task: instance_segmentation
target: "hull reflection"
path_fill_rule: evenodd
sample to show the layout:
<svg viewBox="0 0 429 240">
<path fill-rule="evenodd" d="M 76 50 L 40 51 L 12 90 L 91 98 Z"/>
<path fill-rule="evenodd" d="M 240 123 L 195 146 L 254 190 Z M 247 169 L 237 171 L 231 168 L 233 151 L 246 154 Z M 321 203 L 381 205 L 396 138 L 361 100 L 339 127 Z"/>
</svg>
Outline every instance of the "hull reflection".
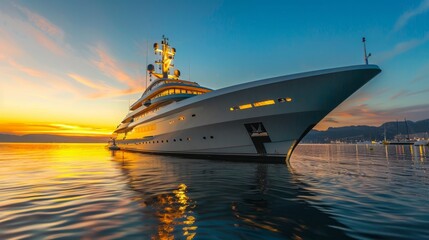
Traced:
<svg viewBox="0 0 429 240">
<path fill-rule="evenodd" d="M 342 229 L 347 228 L 321 210 L 310 205 L 307 201 L 314 198 L 313 194 L 305 189 L 306 187 L 294 175 L 289 173 L 287 166 L 280 167 L 275 164 L 238 163 L 207 160 L 177 158 L 128 152 L 119 152 L 114 155 L 113 159 L 128 181 L 128 186 L 136 193 L 135 200 L 142 206 L 142 222 L 157 226 L 148 230 L 151 238 L 171 239 L 179 237 L 188 239 L 197 238 L 226 238 L 233 236 L 239 236 L 246 239 L 262 235 L 268 238 L 322 238 L 327 236 L 344 239 L 349 238 Z"/>
</svg>

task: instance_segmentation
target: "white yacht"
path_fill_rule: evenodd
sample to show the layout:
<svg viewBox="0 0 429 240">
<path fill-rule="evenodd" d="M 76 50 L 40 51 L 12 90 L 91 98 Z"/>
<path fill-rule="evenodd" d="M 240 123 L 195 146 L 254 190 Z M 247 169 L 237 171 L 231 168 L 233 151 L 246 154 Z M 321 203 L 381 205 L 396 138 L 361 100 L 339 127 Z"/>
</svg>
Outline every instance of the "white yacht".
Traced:
<svg viewBox="0 0 429 240">
<path fill-rule="evenodd" d="M 129 111 L 112 135 L 120 149 L 149 153 L 183 155 L 191 157 L 224 159 L 251 160 L 266 162 L 283 162 L 289 159 L 295 147 L 308 132 L 331 111 L 381 71 L 378 66 L 368 64 L 315 71 L 264 79 L 215 90 L 200 86 L 198 83 L 180 79 L 180 71 L 175 70 L 173 75 L 169 74 L 176 51 L 168 43 L 168 39 L 163 37 L 161 44 L 154 43 L 154 52 L 162 57 L 156 63 L 162 72 L 156 73 L 154 65 L 149 64 L 147 69 L 151 77 L 155 78 L 138 100 L 130 106 Z"/>
</svg>

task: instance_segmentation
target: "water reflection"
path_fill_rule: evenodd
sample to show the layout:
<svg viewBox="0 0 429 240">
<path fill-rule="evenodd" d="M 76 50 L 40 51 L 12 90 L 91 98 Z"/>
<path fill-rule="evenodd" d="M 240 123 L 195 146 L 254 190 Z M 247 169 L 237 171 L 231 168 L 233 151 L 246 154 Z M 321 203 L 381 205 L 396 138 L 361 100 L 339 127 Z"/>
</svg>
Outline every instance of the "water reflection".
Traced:
<svg viewBox="0 0 429 240">
<path fill-rule="evenodd" d="M 388 146 L 378 145 L 299 145 L 291 162 L 298 178 L 309 185 L 309 189 L 317 196 L 313 199 L 309 199 L 313 205 L 334 206 L 330 211 L 336 219 L 348 226 L 347 233 L 352 237 L 377 239 L 382 238 L 425 238 L 429 232 L 421 226 L 429 224 L 429 216 L 423 213 L 429 212 L 429 207 L 426 203 L 429 198 L 429 168 L 427 164 L 428 154 L 428 146 L 416 146 L 392 145 Z"/>
<path fill-rule="evenodd" d="M 217 237 L 222 239 L 235 238 L 239 237 L 248 239 L 269 238 L 316 238 L 325 236 L 335 236 L 341 238 L 348 238 L 342 230 L 345 226 L 336 221 L 327 214 L 308 204 L 306 200 L 313 197 L 312 193 L 304 189 L 301 183 L 290 174 L 286 165 L 222 162 L 216 161 L 175 158 L 124 152 L 119 152 L 114 155 L 113 160 L 128 180 L 128 186 L 138 194 L 135 198 L 142 207 L 142 221 L 145 225 L 156 226 L 148 229 L 151 238 L 168 239 L 181 236 L 190 239 L 194 237 L 201 238 L 210 238 Z"/>
<path fill-rule="evenodd" d="M 150 172 L 154 168 L 163 167 L 163 163 L 159 162 L 160 166 L 153 162 L 149 163 L 148 159 L 144 159 L 140 163 L 139 154 L 120 151 L 114 151 L 112 154 L 113 160 L 118 163 L 122 172 L 127 178 L 129 187 L 140 195 L 134 197 L 134 201 L 138 202 L 142 209 L 151 209 L 143 211 L 144 217 L 142 220 L 143 223 L 150 222 L 151 225 L 149 233 L 151 239 L 174 239 L 175 235 L 183 236 L 186 239 L 193 239 L 197 228 L 196 223 L 196 219 L 192 212 L 195 205 L 191 199 L 187 195 L 187 185 L 183 183 L 179 183 L 176 187 L 169 189 L 164 188 L 161 186 L 153 186 L 154 181 L 156 183 L 163 180 L 157 178 L 156 174 L 164 175 L 162 172 Z M 156 226 L 157 231 L 153 234 L 155 227 Z M 139 167 L 145 167 L 145 169 L 139 169 Z M 173 182 L 178 178 L 172 178 Z M 144 157 L 153 157 L 152 155 L 146 156 Z M 171 187 L 173 183 L 167 185 Z M 152 188 L 161 188 L 157 190 Z M 148 221 L 148 217 L 152 218 Z M 153 222 L 157 222 L 155 225 Z"/>
<path fill-rule="evenodd" d="M 392 238 L 403 238 L 421 239 L 428 237 L 429 213 L 429 184 L 428 147 L 345 145 L 301 145 L 297 148 L 290 165 L 242 163 L 177 158 L 118 151 L 114 152 L 107 151 L 102 145 L 80 144 L 0 144 L 0 200 L 0 239 L 48 239 L 59 238 L 82 239 L 213 239 L 319 239 L 323 238 L 344 239 L 352 237 L 369 239 Z"/>
</svg>

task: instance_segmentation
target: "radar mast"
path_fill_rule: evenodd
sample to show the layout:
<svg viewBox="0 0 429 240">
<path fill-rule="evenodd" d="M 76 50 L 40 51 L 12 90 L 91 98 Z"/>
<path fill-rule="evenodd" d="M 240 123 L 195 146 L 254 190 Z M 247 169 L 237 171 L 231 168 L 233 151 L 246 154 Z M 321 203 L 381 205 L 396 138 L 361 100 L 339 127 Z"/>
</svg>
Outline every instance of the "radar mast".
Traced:
<svg viewBox="0 0 429 240">
<path fill-rule="evenodd" d="M 156 61 L 155 60 L 155 64 L 159 65 L 159 69 L 161 70 L 161 73 L 157 73 L 155 70 L 155 66 L 151 64 L 150 63 L 147 67 L 147 71 L 152 75 L 158 78 L 163 78 L 178 79 L 180 75 L 180 71 L 176 69 L 174 72 L 174 75 L 169 75 L 170 71 L 170 67 L 174 67 L 174 64 L 172 64 L 172 60 L 173 60 L 176 53 L 176 49 L 172 47 L 168 44 L 168 38 L 166 38 L 163 34 L 162 38 L 161 45 L 160 47 L 158 43 L 154 43 L 153 47 L 155 55 L 157 54 L 161 55 L 161 59 Z"/>
</svg>

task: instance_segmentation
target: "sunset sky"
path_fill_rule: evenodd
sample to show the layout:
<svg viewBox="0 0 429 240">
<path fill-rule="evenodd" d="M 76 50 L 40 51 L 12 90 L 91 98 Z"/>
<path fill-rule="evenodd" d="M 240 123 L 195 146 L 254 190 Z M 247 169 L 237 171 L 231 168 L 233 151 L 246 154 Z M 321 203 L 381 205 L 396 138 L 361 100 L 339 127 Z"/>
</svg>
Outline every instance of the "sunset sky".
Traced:
<svg viewBox="0 0 429 240">
<path fill-rule="evenodd" d="M 378 125 L 386 121 L 394 121 L 406 118 L 414 121 L 429 118 L 429 0 L 331 1 L 165 1 L 167 5 L 161 5 L 159 1 L 11 1 L 0 1 L 0 133 L 24 134 L 43 133 L 70 135 L 109 135 L 128 111 L 128 105 L 140 97 L 146 86 L 145 73 L 147 43 L 150 49 L 148 59 L 150 64 L 155 59 L 150 47 L 165 34 L 177 51 L 175 64 L 182 73 L 182 77 L 215 89 L 264 78 L 326 68 L 363 64 L 363 55 L 361 37 L 366 36 L 368 51 L 372 53 L 370 63 L 378 64 L 383 72 L 324 119 L 316 129 L 348 125 Z"/>
</svg>

